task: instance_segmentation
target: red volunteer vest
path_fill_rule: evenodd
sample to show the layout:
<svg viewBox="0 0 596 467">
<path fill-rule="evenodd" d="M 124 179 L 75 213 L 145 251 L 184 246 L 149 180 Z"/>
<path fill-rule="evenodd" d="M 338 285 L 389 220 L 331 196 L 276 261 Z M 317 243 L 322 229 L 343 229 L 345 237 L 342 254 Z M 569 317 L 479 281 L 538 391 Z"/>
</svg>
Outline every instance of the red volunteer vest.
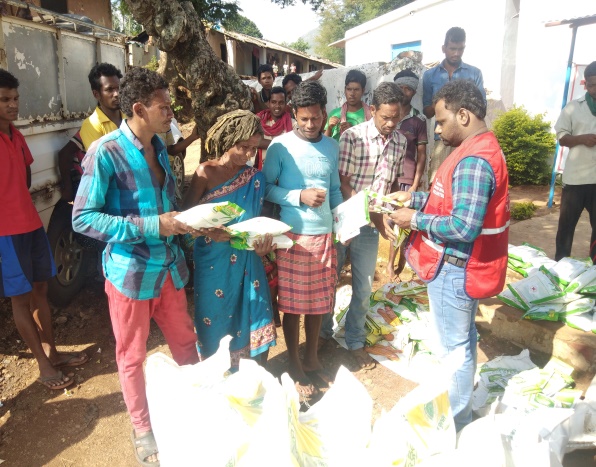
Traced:
<svg viewBox="0 0 596 467">
<path fill-rule="evenodd" d="M 496 182 L 496 188 L 488 204 L 481 233 L 474 241 L 472 252 L 465 266 L 465 292 L 474 299 L 486 298 L 500 293 L 504 287 L 507 264 L 508 246 L 508 235 L 510 215 L 508 187 L 508 174 L 504 156 L 496 138 L 492 132 L 487 132 L 469 139 L 456 149 L 443 163 L 438 170 L 426 206 L 422 212 L 442 216 L 450 215 L 452 211 L 452 182 L 454 169 L 463 158 L 470 156 L 481 157 L 492 166 Z M 437 244 L 427 237 L 425 232 L 413 231 L 406 252 L 406 258 L 419 277 L 426 282 L 432 281 L 439 270 L 445 253 L 444 244 Z"/>
</svg>

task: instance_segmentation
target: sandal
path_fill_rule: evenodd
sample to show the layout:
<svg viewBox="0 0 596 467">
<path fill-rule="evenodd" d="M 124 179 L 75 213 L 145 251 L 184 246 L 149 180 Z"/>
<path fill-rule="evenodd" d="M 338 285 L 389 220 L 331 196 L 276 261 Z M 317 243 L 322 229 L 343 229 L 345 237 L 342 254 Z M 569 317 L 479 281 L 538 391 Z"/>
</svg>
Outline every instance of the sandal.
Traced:
<svg viewBox="0 0 596 467">
<path fill-rule="evenodd" d="M 89 356 L 84 352 L 78 352 L 74 353 L 60 353 L 57 355 L 64 357 L 68 357 L 64 361 L 54 364 L 54 368 L 71 367 L 78 367 L 83 365 L 89 361 Z"/>
<path fill-rule="evenodd" d="M 155 462 L 150 462 L 146 461 L 147 458 L 158 453 L 158 448 L 152 431 L 151 430 L 136 437 L 134 428 L 131 434 L 131 440 L 133 444 L 135 456 L 140 465 L 147 467 L 159 467 L 160 463 L 159 460 Z"/>
<path fill-rule="evenodd" d="M 44 377 L 39 377 L 36 381 L 44 385 L 49 389 L 54 390 L 60 390 L 69 386 L 74 383 L 74 379 L 69 378 L 64 376 L 64 374 L 59 370 L 55 375 Z M 53 382 L 58 384 L 52 384 Z"/>
</svg>

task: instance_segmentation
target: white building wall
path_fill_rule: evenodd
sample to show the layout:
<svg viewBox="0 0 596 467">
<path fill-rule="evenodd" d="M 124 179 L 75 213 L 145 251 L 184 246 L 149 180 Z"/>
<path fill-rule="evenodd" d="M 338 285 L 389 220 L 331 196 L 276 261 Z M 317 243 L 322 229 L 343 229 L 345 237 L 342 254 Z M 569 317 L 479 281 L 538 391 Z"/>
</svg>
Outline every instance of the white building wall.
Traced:
<svg viewBox="0 0 596 467">
<path fill-rule="evenodd" d="M 379 61 L 390 62 L 392 45 L 420 40 L 424 63 L 438 62 L 444 58 L 442 51 L 446 30 L 456 25 L 466 30 L 466 48 L 463 60 L 482 69 L 486 87 L 491 93 L 491 98 L 500 99 L 501 63 L 500 58 L 502 54 L 505 23 L 505 0 L 419 0 L 346 32 L 346 66 Z"/>
<path fill-rule="evenodd" d="M 554 124 L 560 113 L 562 103 L 567 65 L 571 43 L 572 31 L 568 25 L 545 27 L 545 22 L 552 20 L 566 19 L 596 14 L 596 2 L 588 2 L 584 0 L 568 0 L 561 2 L 554 0 L 522 0 L 520 8 L 517 57 L 514 100 L 517 105 L 523 105 L 532 113 L 546 113 L 546 118 Z M 586 65 L 596 60 L 596 25 L 579 26 L 575 45 L 574 62 Z"/>
<path fill-rule="evenodd" d="M 454 25 L 465 29 L 467 37 L 464 61 L 482 69 L 489 99 L 502 100 L 505 106 L 524 105 L 532 114 L 543 113 L 554 124 L 561 108 L 567 63 L 571 42 L 571 29 L 567 26 L 545 27 L 545 22 L 596 14 L 596 1 L 579 0 L 462 0 L 419 0 L 350 30 L 345 33 L 346 67 L 377 61 L 390 62 L 392 44 L 420 41 L 424 64 L 438 62 L 444 58 L 441 48 L 446 31 Z M 574 63 L 587 64 L 596 59 L 596 25 L 579 27 L 575 47 Z"/>
</svg>

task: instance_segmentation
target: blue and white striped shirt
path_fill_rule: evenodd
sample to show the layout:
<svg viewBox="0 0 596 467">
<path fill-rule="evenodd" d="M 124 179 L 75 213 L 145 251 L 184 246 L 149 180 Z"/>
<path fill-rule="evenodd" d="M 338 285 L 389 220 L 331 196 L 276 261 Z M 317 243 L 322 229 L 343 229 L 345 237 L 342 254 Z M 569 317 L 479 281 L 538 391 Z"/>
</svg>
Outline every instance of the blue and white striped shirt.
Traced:
<svg viewBox="0 0 596 467">
<path fill-rule="evenodd" d="M 145 160 L 143 147 L 124 119 L 119 129 L 101 138 L 91 145 L 82 163 L 84 171 L 74 204 L 73 213 L 73 230 L 109 244 L 103 254 L 103 267 L 106 278 L 124 295 L 134 299 L 145 300 L 159 297 L 162 286 L 169 272 L 177 289 L 183 288 L 188 279 L 188 272 L 183 253 L 175 236 L 165 237 L 159 235 L 159 215 L 175 210 L 175 180 L 169 165 L 166 147 L 158 136 L 153 137 L 152 142 L 159 162 L 166 174 L 163 188 Z"/>
</svg>

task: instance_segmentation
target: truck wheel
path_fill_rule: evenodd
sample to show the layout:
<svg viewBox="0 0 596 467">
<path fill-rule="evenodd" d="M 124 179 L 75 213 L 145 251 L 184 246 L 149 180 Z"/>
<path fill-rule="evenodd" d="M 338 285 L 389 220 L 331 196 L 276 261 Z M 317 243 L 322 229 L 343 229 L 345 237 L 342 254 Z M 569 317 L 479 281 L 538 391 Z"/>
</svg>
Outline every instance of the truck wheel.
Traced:
<svg viewBox="0 0 596 467">
<path fill-rule="evenodd" d="M 185 177 L 184 154 L 181 153 L 174 156 L 171 156 L 170 161 L 171 168 L 173 173 L 176 178 L 176 197 L 179 202 L 183 196 Z"/>
<path fill-rule="evenodd" d="M 72 229 L 72 205 L 64 201 L 60 200 L 55 207 L 50 220 L 47 233 L 51 249 L 56 266 L 57 274 L 48 281 L 48 298 L 55 306 L 67 306 L 84 285 L 89 269 L 94 263 L 96 256 L 96 251 L 83 248 L 77 240 L 77 236 Z"/>
</svg>

